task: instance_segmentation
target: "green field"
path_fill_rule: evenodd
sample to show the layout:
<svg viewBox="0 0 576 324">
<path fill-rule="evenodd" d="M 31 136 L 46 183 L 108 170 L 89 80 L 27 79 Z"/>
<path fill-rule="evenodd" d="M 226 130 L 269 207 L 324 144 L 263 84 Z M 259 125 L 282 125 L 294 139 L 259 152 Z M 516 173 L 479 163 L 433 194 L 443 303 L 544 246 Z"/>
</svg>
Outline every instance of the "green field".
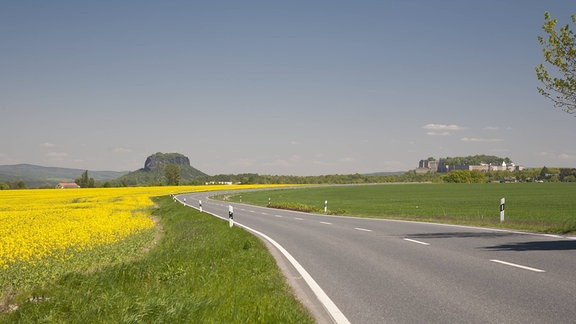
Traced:
<svg viewBox="0 0 576 324">
<path fill-rule="evenodd" d="M 337 210 L 348 216 L 356 216 L 438 222 L 509 228 L 554 233 L 576 233 L 576 183 L 492 183 L 490 184 L 394 184 L 322 187 L 298 189 L 289 189 L 238 194 L 228 198 L 233 201 L 266 206 L 269 200 L 273 203 L 297 203 L 315 207 L 323 211 L 325 201 L 328 200 L 328 210 Z M 500 223 L 500 212 L 499 207 L 501 198 L 505 198 L 505 223 Z"/>
</svg>

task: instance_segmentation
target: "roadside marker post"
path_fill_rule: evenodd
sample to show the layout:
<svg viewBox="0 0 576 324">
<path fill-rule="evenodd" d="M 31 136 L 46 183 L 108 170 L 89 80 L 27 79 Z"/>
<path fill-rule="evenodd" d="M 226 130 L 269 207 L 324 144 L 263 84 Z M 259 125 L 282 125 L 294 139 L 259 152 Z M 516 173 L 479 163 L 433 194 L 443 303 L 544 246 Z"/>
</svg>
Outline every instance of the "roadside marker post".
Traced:
<svg viewBox="0 0 576 324">
<path fill-rule="evenodd" d="M 327 214 L 327 203 L 328 203 L 326 199 L 325 202 L 324 213 Z"/>
<path fill-rule="evenodd" d="M 200 212 L 204 211 L 202 209 L 202 202 L 203 201 L 199 200 L 199 208 Z"/>
<path fill-rule="evenodd" d="M 500 222 L 504 222 L 505 216 L 505 198 L 501 198 L 500 203 Z"/>
<path fill-rule="evenodd" d="M 231 205 L 229 205 L 229 227 L 232 228 L 234 224 L 233 215 L 233 206 Z"/>
</svg>

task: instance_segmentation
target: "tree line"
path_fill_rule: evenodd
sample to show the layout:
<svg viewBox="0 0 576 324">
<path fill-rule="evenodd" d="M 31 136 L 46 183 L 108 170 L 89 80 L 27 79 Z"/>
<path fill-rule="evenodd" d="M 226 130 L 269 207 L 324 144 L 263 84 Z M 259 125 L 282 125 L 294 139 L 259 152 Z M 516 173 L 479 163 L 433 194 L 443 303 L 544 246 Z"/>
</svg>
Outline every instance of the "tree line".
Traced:
<svg viewBox="0 0 576 324">
<path fill-rule="evenodd" d="M 355 184 L 411 182 L 452 183 L 469 183 L 514 181 L 523 182 L 541 181 L 554 182 L 576 182 L 576 168 L 550 168 L 544 167 L 540 168 L 526 169 L 518 171 L 497 171 L 483 172 L 475 170 L 457 170 L 446 173 L 428 173 L 420 174 L 413 170 L 397 175 L 376 176 L 359 174 L 337 175 L 307 176 L 293 176 L 261 175 L 253 173 L 240 174 L 236 175 L 219 175 L 207 178 L 207 182 L 212 181 L 216 183 L 227 182 L 246 184 Z"/>
<path fill-rule="evenodd" d="M 576 168 L 550 168 L 545 167 L 541 168 L 527 169 L 520 171 L 497 171 L 483 172 L 476 170 L 458 170 L 452 171 L 442 176 L 442 181 L 450 183 L 473 183 L 496 182 L 576 182 Z"/>
<path fill-rule="evenodd" d="M 476 170 L 455 170 L 448 173 L 417 173 L 413 170 L 401 174 L 380 176 L 359 174 L 342 174 L 310 176 L 274 175 L 262 175 L 255 173 L 234 174 L 199 177 L 192 180 L 182 180 L 176 167 L 167 167 L 165 171 L 163 180 L 158 180 L 147 183 L 124 183 L 111 180 L 103 182 L 94 181 L 86 170 L 75 182 L 83 188 L 106 187 L 185 185 L 204 185 L 208 183 L 262 184 L 361 184 L 384 183 L 413 183 L 417 182 L 440 183 L 474 183 L 497 182 L 576 182 L 576 168 L 550 168 L 546 167 L 526 169 L 519 171 L 497 171 L 483 172 Z M 15 182 L 0 182 L 0 190 L 19 189 L 27 189 L 26 183 L 20 181 Z"/>
</svg>

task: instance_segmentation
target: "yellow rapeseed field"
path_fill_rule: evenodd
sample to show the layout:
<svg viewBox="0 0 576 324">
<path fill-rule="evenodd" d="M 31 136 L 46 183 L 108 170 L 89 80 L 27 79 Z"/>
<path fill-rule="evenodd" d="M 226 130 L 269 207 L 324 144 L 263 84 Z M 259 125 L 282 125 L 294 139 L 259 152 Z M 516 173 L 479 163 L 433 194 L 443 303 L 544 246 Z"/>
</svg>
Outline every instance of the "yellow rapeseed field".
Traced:
<svg viewBox="0 0 576 324">
<path fill-rule="evenodd" d="M 10 190 L 0 191 L 0 270 L 9 268 L 15 262 L 33 265 L 43 258 L 67 258 L 76 252 L 119 241 L 128 236 L 139 231 L 152 228 L 154 224 L 149 214 L 152 203 L 149 197 L 165 195 L 172 193 L 227 189 L 238 189 L 240 186 L 195 186 L 191 187 L 152 187 L 118 188 L 31 190 Z M 243 186 L 240 188 L 252 188 L 256 186 Z"/>
</svg>

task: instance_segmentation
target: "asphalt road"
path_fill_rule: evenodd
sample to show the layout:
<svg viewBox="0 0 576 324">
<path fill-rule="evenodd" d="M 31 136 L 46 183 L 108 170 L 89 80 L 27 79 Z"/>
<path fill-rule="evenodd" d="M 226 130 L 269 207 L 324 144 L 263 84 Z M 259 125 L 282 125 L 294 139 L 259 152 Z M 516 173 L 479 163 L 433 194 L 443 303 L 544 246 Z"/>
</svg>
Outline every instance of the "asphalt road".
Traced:
<svg viewBox="0 0 576 324">
<path fill-rule="evenodd" d="M 267 235 L 288 251 L 308 272 L 351 323 L 576 323 L 576 241 L 574 237 L 551 236 L 457 226 L 412 222 L 314 215 L 238 204 L 233 204 L 235 221 Z M 201 199 L 203 210 L 228 218 L 228 203 L 208 200 L 206 196 L 214 192 L 182 195 L 178 197 L 196 209 Z"/>
</svg>

